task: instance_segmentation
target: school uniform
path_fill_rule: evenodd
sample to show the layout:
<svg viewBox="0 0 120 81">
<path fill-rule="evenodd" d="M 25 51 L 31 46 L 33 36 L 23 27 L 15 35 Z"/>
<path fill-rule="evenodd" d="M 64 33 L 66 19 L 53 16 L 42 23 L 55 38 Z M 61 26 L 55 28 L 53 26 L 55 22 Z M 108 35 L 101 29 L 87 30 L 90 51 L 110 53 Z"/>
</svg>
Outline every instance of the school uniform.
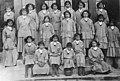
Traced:
<svg viewBox="0 0 120 81">
<path fill-rule="evenodd" d="M 15 32 L 16 34 L 15 28 L 10 28 L 12 27 L 5 26 L 2 32 L 2 36 L 3 48 L 3 55 L 4 53 L 3 58 L 4 66 L 12 66 L 16 65 L 18 56 L 18 54 L 17 50 L 15 46 L 16 42 L 16 37 Z"/>
<path fill-rule="evenodd" d="M 48 59 L 48 51 L 45 49 L 37 49 L 35 53 L 35 64 L 33 68 L 33 74 L 49 74 L 49 70 Z M 39 63 L 43 63 L 44 64 L 40 66 Z"/>
<path fill-rule="evenodd" d="M 76 32 L 75 22 L 70 18 L 68 19 L 66 19 L 62 20 L 61 27 L 61 33 L 62 39 L 62 43 L 63 49 L 65 47 L 68 42 L 72 42 L 73 37 Z"/>
<path fill-rule="evenodd" d="M 59 10 L 55 10 L 57 11 L 52 11 L 51 14 L 52 22 L 55 32 L 55 34 L 59 36 L 60 38 L 60 34 L 61 22 L 61 11 Z"/>
<path fill-rule="evenodd" d="M 105 19 L 104 22 L 107 24 L 109 21 L 109 19 L 107 11 L 104 9 L 102 9 L 102 11 L 99 9 L 97 9 L 96 13 L 97 11 L 97 15 L 103 14 L 101 15 L 103 15 Z"/>
<path fill-rule="evenodd" d="M 80 21 L 80 28 L 79 33 L 82 34 L 82 37 L 85 48 L 89 48 L 89 45 L 91 41 L 94 37 L 95 32 L 93 22 L 89 17 L 86 21 L 83 17 Z"/>
<path fill-rule="evenodd" d="M 42 39 L 45 44 L 45 46 L 47 49 L 50 41 L 50 38 L 55 34 L 53 26 L 51 23 L 45 23 L 41 25 L 40 34 L 41 34 L 40 38 Z"/>
<path fill-rule="evenodd" d="M 24 39 L 25 38 L 28 36 L 31 36 L 30 25 L 31 20 L 28 16 L 24 17 L 25 16 L 19 16 L 17 19 L 17 23 L 18 37 L 18 46 L 17 44 L 18 48 L 18 52 L 22 52 L 23 50 L 24 44 L 25 46 Z"/>
<path fill-rule="evenodd" d="M 111 66 L 107 64 L 107 63 L 103 61 L 104 57 L 102 50 L 99 48 L 98 47 L 95 51 L 94 47 L 91 47 L 89 50 L 89 54 L 88 54 L 90 61 L 91 65 L 93 65 L 92 71 L 93 70 L 95 72 L 103 73 L 107 72 L 111 70 Z"/>
<path fill-rule="evenodd" d="M 15 14 L 15 13 L 11 11 L 10 12 L 6 12 L 4 15 L 4 19 L 5 23 L 8 19 L 12 19 L 14 22 Z"/>
<path fill-rule="evenodd" d="M 39 21 L 37 13 L 33 10 L 29 12 L 28 15 L 31 19 L 30 26 L 30 28 L 32 36 L 35 40 L 35 44 L 39 43 L 38 42 L 37 38 L 38 40 L 37 33 L 38 28 L 39 24 Z"/>
<path fill-rule="evenodd" d="M 100 21 L 96 22 L 94 26 L 95 26 L 95 38 L 100 44 L 100 46 L 99 47 L 103 49 L 107 49 L 108 45 L 107 34 L 107 27 L 105 23 L 103 21 L 101 25 L 99 22 Z"/>
<path fill-rule="evenodd" d="M 115 61 L 117 64 L 118 66 L 118 61 L 120 57 L 120 49 L 118 37 L 120 37 L 120 33 L 118 28 L 115 26 L 114 26 L 113 30 L 109 25 L 108 30 L 108 45 L 107 58 L 107 62 L 112 65 L 114 60 L 115 60 Z"/>
</svg>

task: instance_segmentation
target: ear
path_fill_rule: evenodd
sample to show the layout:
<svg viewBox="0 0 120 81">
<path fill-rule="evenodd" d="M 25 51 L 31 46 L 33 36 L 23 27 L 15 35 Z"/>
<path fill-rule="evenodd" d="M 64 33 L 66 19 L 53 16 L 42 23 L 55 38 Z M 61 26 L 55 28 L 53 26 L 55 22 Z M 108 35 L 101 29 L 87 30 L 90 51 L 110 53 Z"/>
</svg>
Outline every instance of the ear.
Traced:
<svg viewBox="0 0 120 81">
<path fill-rule="evenodd" d="M 103 6 L 105 9 L 105 4 Z"/>
</svg>

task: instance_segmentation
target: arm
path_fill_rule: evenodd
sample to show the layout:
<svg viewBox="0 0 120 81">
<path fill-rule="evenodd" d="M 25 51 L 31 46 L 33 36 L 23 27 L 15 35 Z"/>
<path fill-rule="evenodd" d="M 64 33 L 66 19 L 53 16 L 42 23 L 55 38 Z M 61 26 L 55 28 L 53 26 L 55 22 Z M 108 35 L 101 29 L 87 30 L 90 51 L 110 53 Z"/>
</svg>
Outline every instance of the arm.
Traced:
<svg viewBox="0 0 120 81">
<path fill-rule="evenodd" d="M 6 39 L 7 39 L 6 36 L 7 34 L 6 34 L 5 29 L 2 31 L 2 42 L 3 42 L 3 45 L 5 43 Z M 4 27 L 5 28 L 5 27 Z"/>
<path fill-rule="evenodd" d="M 93 35 L 95 35 L 95 29 L 92 21 L 90 22 L 91 26 L 90 24 L 92 31 Z"/>
<path fill-rule="evenodd" d="M 19 20 L 19 16 L 17 19 L 17 30 L 18 32 L 20 27 Z"/>
<path fill-rule="evenodd" d="M 94 62 L 95 61 L 97 60 L 93 57 L 92 52 L 90 49 L 88 52 L 88 56 L 90 60 Z"/>
<path fill-rule="evenodd" d="M 38 31 L 39 25 L 39 19 L 37 13 L 34 14 L 36 15 L 35 18 L 36 16 L 35 20 L 36 18 L 36 23 L 37 29 Z"/>
<path fill-rule="evenodd" d="M 76 32 L 76 28 L 74 20 L 73 22 L 73 32 L 75 35 Z"/>
</svg>

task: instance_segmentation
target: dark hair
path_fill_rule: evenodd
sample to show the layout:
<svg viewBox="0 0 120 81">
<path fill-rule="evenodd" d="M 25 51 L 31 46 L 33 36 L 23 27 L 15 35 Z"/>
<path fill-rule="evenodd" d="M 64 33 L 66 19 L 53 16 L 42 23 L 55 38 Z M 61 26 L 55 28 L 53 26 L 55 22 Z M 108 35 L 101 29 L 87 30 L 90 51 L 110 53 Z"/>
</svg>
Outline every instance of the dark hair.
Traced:
<svg viewBox="0 0 120 81">
<path fill-rule="evenodd" d="M 53 35 L 50 39 L 50 41 L 54 41 L 53 40 L 56 36 L 59 42 L 59 38 L 58 35 L 54 34 L 56 35 Z"/>
<path fill-rule="evenodd" d="M 76 40 L 76 37 L 79 36 L 81 41 L 82 39 L 82 34 L 77 33 L 75 34 L 74 35 L 73 40 Z"/>
<path fill-rule="evenodd" d="M 103 18 L 103 22 L 105 20 L 104 16 L 101 14 L 100 13 L 97 17 L 98 22 L 99 20 L 99 18 Z"/>
<path fill-rule="evenodd" d="M 21 12 L 26 11 L 28 15 L 29 11 L 25 8 L 22 8 L 19 13 L 21 16 L 22 14 L 23 13 Z"/>
<path fill-rule="evenodd" d="M 10 8 L 12 12 L 13 9 L 14 11 L 14 7 L 12 6 L 8 6 L 4 9 L 7 10 L 7 8 Z"/>
<path fill-rule="evenodd" d="M 87 12 L 88 14 L 89 19 L 91 15 L 89 11 L 88 10 L 84 10 L 81 15 L 83 19 L 84 15 L 84 13 Z"/>
<path fill-rule="evenodd" d="M 27 43 L 29 42 L 27 41 L 29 37 L 33 42 L 34 40 L 35 39 L 31 36 L 27 36 L 24 40 L 26 44 Z"/>
<path fill-rule="evenodd" d="M 72 43 L 70 42 L 68 42 L 66 46 L 67 47 L 71 47 L 72 49 Z"/>
<path fill-rule="evenodd" d="M 92 43 L 95 42 L 96 42 L 98 47 L 99 47 L 100 43 L 96 40 L 94 39 L 90 42 L 89 47 L 91 48 L 92 47 Z"/>
<path fill-rule="evenodd" d="M 46 3 L 42 3 L 40 6 L 40 10 L 42 10 L 42 6 L 45 5 L 46 6 L 46 10 L 50 9 L 49 8 L 47 4 Z"/>
<path fill-rule="evenodd" d="M 101 0 L 98 4 L 97 2 L 97 8 L 101 8 L 98 6 L 102 3 L 104 7 L 105 5 Z"/>
<path fill-rule="evenodd" d="M 58 10 L 59 8 L 60 10 L 60 6 L 56 3 L 53 3 L 51 6 L 52 10 L 53 8 L 53 6 L 56 5 Z"/>
<path fill-rule="evenodd" d="M 31 3 L 27 4 L 25 7 L 28 11 L 28 7 L 31 5 L 33 7 L 33 11 L 35 9 L 35 5 Z"/>
<path fill-rule="evenodd" d="M 83 1 L 79 1 L 78 3 L 78 7 L 79 9 L 79 4 L 82 3 L 84 8 L 85 8 L 85 3 Z"/>
<path fill-rule="evenodd" d="M 7 26 L 9 22 L 12 22 L 14 26 L 14 21 L 12 19 L 8 19 L 5 23 L 6 27 Z"/>
<path fill-rule="evenodd" d="M 111 19 L 109 22 L 108 26 L 110 26 L 111 23 L 113 23 L 115 27 L 116 25 L 116 23 L 114 19 Z"/>
<path fill-rule="evenodd" d="M 43 41 L 39 41 L 41 42 L 38 42 L 38 46 L 42 45 L 46 46 L 45 45 Z"/>
<path fill-rule="evenodd" d="M 71 14 L 68 10 L 63 13 L 65 18 L 66 18 L 65 15 L 67 13 L 69 13 L 71 19 Z"/>
<path fill-rule="evenodd" d="M 69 1 L 65 1 L 64 5 L 65 7 L 68 2 L 71 6 L 71 2 Z"/>
<path fill-rule="evenodd" d="M 51 19 L 48 15 L 44 17 L 43 22 L 44 23 L 45 23 L 45 19 L 48 18 L 50 22 L 51 20 Z"/>
</svg>

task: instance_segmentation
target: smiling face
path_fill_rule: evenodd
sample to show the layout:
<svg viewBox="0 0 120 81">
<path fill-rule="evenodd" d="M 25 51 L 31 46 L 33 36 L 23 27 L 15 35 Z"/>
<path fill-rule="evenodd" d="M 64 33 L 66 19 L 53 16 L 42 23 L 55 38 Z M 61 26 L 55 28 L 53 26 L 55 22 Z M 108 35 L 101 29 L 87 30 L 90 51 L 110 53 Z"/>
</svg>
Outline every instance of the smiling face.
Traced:
<svg viewBox="0 0 120 81">
<path fill-rule="evenodd" d="M 33 6 L 31 5 L 29 5 L 28 8 L 29 11 L 33 10 Z"/>
<path fill-rule="evenodd" d="M 28 43 L 31 43 L 32 41 L 31 37 L 30 39 L 29 37 L 27 40 Z"/>
<path fill-rule="evenodd" d="M 70 14 L 66 12 L 65 14 L 65 18 L 70 18 Z"/>
<path fill-rule="evenodd" d="M 103 17 L 99 17 L 99 21 L 102 22 L 104 21 L 104 18 Z"/>
<path fill-rule="evenodd" d="M 9 23 L 8 21 L 8 26 L 12 27 L 13 26 L 13 22 L 11 20 Z"/>
<path fill-rule="evenodd" d="M 83 8 L 83 4 L 81 3 L 79 3 L 79 9 L 82 9 Z"/>
<path fill-rule="evenodd" d="M 42 5 L 42 10 L 46 10 L 46 8 L 47 8 L 45 4 Z"/>
<path fill-rule="evenodd" d="M 27 15 L 27 11 L 25 10 L 23 10 L 22 13 L 22 15 Z"/>
<path fill-rule="evenodd" d="M 57 10 L 58 9 L 57 5 L 54 4 L 53 7 L 54 10 Z"/>
<path fill-rule="evenodd" d="M 71 6 L 71 4 L 70 3 L 66 3 L 65 7 L 68 8 L 72 7 Z"/>
<path fill-rule="evenodd" d="M 89 16 L 88 12 L 84 12 L 83 15 L 83 17 L 88 17 Z"/>
</svg>

